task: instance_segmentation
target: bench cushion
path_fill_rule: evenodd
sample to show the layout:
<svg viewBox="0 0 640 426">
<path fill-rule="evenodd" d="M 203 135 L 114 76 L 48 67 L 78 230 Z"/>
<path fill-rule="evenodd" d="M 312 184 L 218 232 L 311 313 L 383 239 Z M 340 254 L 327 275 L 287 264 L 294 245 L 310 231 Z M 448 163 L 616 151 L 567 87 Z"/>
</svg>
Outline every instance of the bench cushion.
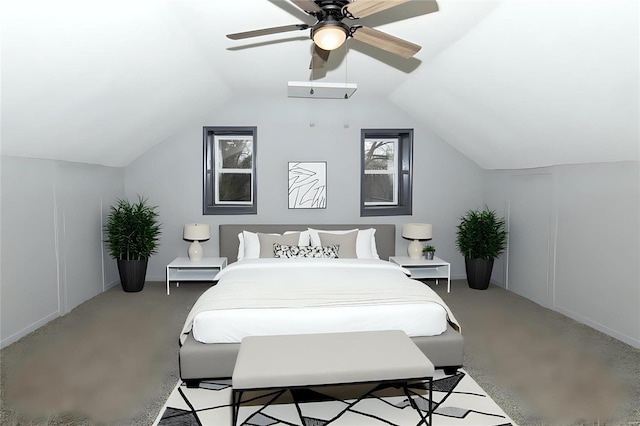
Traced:
<svg viewBox="0 0 640 426">
<path fill-rule="evenodd" d="M 302 387 L 319 385 L 402 380 L 433 377 L 434 371 L 433 364 L 403 331 L 395 330 L 360 332 L 246 337 L 242 341 L 232 378 L 232 385 L 235 390 L 252 389 Z"/>
</svg>

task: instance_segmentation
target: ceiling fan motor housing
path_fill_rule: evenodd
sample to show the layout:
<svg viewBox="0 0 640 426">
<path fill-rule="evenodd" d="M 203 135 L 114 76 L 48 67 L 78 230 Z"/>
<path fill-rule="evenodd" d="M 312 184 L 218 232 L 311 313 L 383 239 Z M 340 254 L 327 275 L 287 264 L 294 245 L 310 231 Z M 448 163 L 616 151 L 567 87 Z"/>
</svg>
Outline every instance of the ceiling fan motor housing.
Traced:
<svg viewBox="0 0 640 426">
<path fill-rule="evenodd" d="M 314 0 L 314 4 L 315 2 L 319 7 L 323 9 L 331 7 L 335 7 L 336 8 L 341 9 L 346 5 L 350 3 L 350 1 L 348 0 Z"/>
<path fill-rule="evenodd" d="M 340 21 L 347 17 L 345 11 L 344 6 L 348 5 L 350 2 L 346 0 L 315 0 L 315 2 L 322 10 L 315 12 L 310 12 L 319 22 L 323 22 L 327 20 L 336 21 Z"/>
</svg>

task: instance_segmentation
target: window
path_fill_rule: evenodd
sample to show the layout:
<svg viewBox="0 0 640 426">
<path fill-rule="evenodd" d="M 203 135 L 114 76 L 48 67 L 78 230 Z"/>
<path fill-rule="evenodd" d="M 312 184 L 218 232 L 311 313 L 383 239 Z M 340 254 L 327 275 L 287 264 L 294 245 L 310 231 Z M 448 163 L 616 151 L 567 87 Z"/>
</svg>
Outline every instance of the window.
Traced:
<svg viewBox="0 0 640 426">
<path fill-rule="evenodd" d="M 361 216 L 412 215 L 412 153 L 413 129 L 362 129 L 361 134 L 362 164 L 361 187 Z"/>
<path fill-rule="evenodd" d="M 257 186 L 255 161 L 256 155 L 256 127 L 204 127 L 204 155 L 203 214 L 229 214 L 233 215 L 257 213 L 256 190 Z"/>
<path fill-rule="evenodd" d="M 398 149 L 398 138 L 367 138 L 364 142 L 364 202 L 365 206 L 386 205 L 397 205 L 398 166 L 396 162 Z"/>
</svg>

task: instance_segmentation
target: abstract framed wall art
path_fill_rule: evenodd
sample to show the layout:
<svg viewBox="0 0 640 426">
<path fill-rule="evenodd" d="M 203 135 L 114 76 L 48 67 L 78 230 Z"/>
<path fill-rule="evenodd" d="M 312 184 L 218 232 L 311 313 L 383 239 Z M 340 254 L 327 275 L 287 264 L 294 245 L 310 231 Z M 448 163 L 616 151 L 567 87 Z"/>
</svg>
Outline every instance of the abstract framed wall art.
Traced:
<svg viewBox="0 0 640 426">
<path fill-rule="evenodd" d="M 327 165 L 326 162 L 288 162 L 288 207 L 291 209 L 322 209 L 326 208 L 327 197 L 326 178 Z"/>
</svg>

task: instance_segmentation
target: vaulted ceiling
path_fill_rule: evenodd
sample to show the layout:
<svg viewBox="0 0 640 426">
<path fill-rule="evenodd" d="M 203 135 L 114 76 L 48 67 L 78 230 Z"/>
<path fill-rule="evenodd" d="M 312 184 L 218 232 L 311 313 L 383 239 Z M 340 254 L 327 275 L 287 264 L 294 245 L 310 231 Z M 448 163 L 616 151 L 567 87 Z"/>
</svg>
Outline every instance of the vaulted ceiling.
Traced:
<svg viewBox="0 0 640 426">
<path fill-rule="evenodd" d="M 308 68 L 312 46 L 308 30 L 237 41 L 228 40 L 224 34 L 274 26 L 314 22 L 306 14 L 286 0 L 14 0 L 1 6 L 1 154 L 119 166 L 124 166 L 160 142 L 189 126 L 197 126 L 235 92 L 256 93 L 266 96 L 283 96 L 288 81 L 325 81 L 358 83 L 356 96 L 383 98 L 402 109 L 482 167 L 489 169 L 536 167 L 563 164 L 639 160 L 640 3 L 635 0 L 416 0 L 362 19 L 362 23 L 423 46 L 415 57 L 407 60 L 350 39 L 344 49 L 333 52 L 324 70 L 311 73 Z"/>
</svg>

